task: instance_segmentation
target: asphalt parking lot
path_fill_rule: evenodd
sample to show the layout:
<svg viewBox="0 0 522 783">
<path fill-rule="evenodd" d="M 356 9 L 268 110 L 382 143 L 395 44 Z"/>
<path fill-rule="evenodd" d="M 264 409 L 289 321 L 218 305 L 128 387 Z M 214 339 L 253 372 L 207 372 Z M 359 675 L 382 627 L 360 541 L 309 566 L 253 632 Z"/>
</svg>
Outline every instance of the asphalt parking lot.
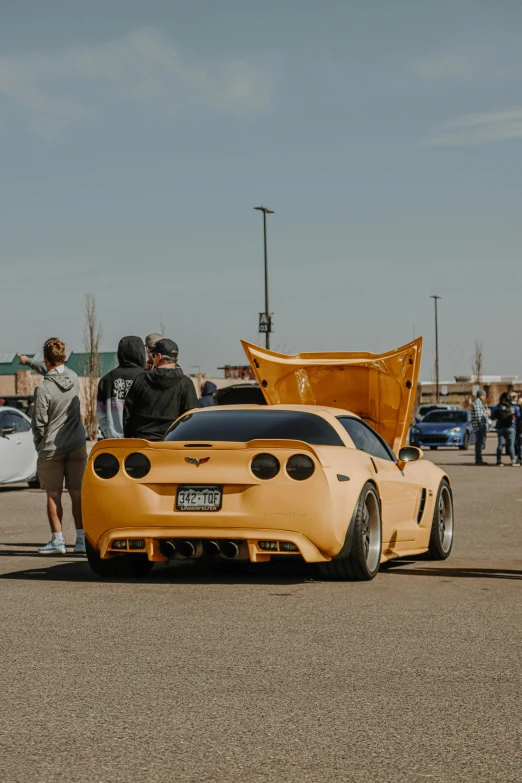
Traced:
<svg viewBox="0 0 522 783">
<path fill-rule="evenodd" d="M 93 576 L 81 555 L 45 559 L 35 553 L 37 545 L 48 540 L 42 491 L 17 488 L 0 488 L 1 669 L 2 673 L 0 776 L 5 783 L 120 783 L 176 781 L 180 783 L 305 783 L 361 781 L 521 781 L 522 760 L 521 737 L 522 468 L 474 467 L 472 452 L 441 450 L 426 455 L 446 467 L 455 487 L 456 537 L 452 556 L 442 564 L 413 559 L 384 568 L 372 583 L 322 583 L 312 569 L 299 563 L 204 570 L 188 564 L 157 568 L 147 582 L 104 582 Z M 65 537 L 73 544 L 73 530 L 69 515 Z"/>
</svg>

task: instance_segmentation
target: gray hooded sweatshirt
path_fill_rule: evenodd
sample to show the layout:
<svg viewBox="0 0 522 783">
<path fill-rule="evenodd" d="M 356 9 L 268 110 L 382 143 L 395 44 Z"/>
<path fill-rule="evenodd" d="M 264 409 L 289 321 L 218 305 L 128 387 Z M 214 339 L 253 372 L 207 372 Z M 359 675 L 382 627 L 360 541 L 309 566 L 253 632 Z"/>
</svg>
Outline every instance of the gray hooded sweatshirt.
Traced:
<svg viewBox="0 0 522 783">
<path fill-rule="evenodd" d="M 79 386 L 78 375 L 64 365 L 47 372 L 44 364 L 30 360 L 30 367 L 44 376 L 44 380 L 35 390 L 35 400 L 32 418 L 32 428 L 35 445 L 39 458 L 47 458 L 68 452 L 85 445 L 86 436 L 80 413 Z"/>
</svg>

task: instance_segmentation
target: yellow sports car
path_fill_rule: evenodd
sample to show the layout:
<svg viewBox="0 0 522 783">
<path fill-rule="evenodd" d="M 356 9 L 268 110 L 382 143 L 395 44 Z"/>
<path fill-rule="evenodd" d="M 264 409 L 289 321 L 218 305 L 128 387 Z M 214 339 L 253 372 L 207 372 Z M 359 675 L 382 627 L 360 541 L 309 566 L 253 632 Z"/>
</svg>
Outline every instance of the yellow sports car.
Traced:
<svg viewBox="0 0 522 783">
<path fill-rule="evenodd" d="M 93 570 L 101 576 L 146 576 L 154 563 L 177 559 L 218 557 L 263 562 L 274 556 L 301 556 L 307 563 L 317 563 L 324 578 L 372 580 L 384 560 L 427 552 L 432 559 L 445 559 L 451 551 L 453 536 L 453 506 L 450 479 L 439 467 L 423 459 L 419 448 L 405 446 L 415 396 L 421 351 L 421 338 L 399 349 L 380 355 L 365 353 L 330 353 L 287 356 L 242 343 L 268 404 L 207 407 L 186 413 L 173 424 L 162 443 L 133 439 L 101 441 L 92 449 L 83 484 L 83 509 L 88 559 Z"/>
</svg>

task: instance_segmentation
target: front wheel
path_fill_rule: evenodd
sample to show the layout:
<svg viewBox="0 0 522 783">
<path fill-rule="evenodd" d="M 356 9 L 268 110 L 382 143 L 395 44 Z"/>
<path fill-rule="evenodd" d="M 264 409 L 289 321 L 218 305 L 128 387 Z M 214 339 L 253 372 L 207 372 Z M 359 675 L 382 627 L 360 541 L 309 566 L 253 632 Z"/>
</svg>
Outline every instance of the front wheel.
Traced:
<svg viewBox="0 0 522 783">
<path fill-rule="evenodd" d="M 145 578 L 150 572 L 154 564 L 148 560 L 147 556 L 143 554 L 121 555 L 111 559 L 102 559 L 98 551 L 86 540 L 86 552 L 88 561 L 91 568 L 97 575 L 106 578 Z"/>
<path fill-rule="evenodd" d="M 466 432 L 464 436 L 464 440 L 462 444 L 459 447 L 460 450 L 468 450 L 469 448 L 469 443 L 470 439 L 469 432 Z"/>
<path fill-rule="evenodd" d="M 451 490 L 447 481 L 443 479 L 440 485 L 436 499 L 429 544 L 428 557 L 433 560 L 443 560 L 447 558 L 451 551 L 453 542 L 454 524 L 453 501 Z"/>
<path fill-rule="evenodd" d="M 368 581 L 374 578 L 379 570 L 382 548 L 382 528 L 379 499 L 374 484 L 368 483 L 364 487 L 359 498 L 354 522 L 351 549 L 348 556 L 320 564 L 319 568 L 321 575 L 327 579 L 339 581 L 343 580 Z"/>
</svg>

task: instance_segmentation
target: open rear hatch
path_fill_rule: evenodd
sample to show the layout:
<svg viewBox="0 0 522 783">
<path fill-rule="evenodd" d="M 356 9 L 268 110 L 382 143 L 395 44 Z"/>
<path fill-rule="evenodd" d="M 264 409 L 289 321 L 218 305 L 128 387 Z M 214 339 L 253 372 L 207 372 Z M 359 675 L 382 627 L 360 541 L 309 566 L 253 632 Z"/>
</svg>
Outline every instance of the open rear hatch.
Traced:
<svg viewBox="0 0 522 783">
<path fill-rule="evenodd" d="M 348 352 L 302 353 L 290 356 L 267 350 L 242 340 L 243 347 L 268 404 L 296 404 L 317 405 L 340 408 L 355 413 L 374 427 L 397 454 L 406 441 L 415 400 L 422 348 L 422 338 L 418 338 L 409 344 L 383 354 L 375 354 L 367 352 Z"/>
</svg>

